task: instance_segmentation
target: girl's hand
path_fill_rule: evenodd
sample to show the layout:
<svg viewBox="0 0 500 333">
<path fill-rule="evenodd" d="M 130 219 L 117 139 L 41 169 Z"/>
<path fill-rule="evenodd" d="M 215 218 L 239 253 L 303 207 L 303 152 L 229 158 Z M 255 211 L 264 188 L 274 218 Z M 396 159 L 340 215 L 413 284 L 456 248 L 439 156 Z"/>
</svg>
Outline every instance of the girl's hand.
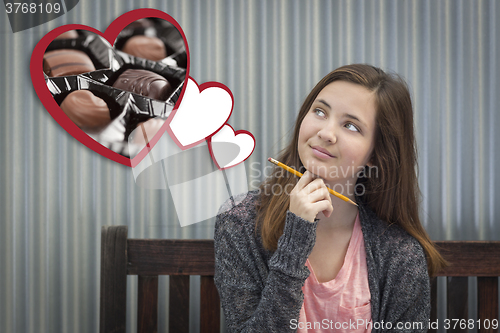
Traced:
<svg viewBox="0 0 500 333">
<path fill-rule="evenodd" d="M 330 216 L 333 210 L 330 194 L 322 178 L 315 179 L 310 171 L 306 171 L 293 189 L 290 194 L 290 203 L 289 210 L 296 215 L 301 217 L 311 222 L 313 222 L 319 212 L 323 212 L 326 217 Z"/>
</svg>

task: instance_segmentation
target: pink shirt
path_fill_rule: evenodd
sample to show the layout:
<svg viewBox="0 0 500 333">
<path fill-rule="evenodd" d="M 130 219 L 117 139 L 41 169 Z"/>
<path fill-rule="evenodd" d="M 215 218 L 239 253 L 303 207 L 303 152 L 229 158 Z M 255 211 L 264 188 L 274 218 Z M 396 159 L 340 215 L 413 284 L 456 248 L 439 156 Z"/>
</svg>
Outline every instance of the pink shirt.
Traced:
<svg viewBox="0 0 500 333">
<path fill-rule="evenodd" d="M 365 247 L 358 213 L 343 265 L 334 280 L 323 283 L 318 282 L 309 260 L 306 261 L 306 265 L 311 272 L 302 289 L 304 294 L 304 302 L 301 309 L 297 332 L 371 332 L 369 323 L 371 319 L 370 292 L 368 282 Z"/>
</svg>

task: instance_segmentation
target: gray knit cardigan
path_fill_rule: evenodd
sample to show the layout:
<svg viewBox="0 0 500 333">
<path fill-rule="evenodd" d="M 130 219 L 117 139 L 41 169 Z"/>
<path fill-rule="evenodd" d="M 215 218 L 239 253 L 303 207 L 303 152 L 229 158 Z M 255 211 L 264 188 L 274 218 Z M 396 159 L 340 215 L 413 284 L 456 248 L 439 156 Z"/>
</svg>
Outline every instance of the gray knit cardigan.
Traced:
<svg viewBox="0 0 500 333">
<path fill-rule="evenodd" d="M 260 232 L 255 230 L 256 216 L 255 205 L 259 195 L 258 191 L 252 191 L 229 200 L 221 207 L 215 226 L 215 283 L 218 289 L 225 317 L 228 332 L 292 332 L 296 330 L 296 324 L 303 301 L 302 287 L 309 273 L 305 263 L 315 243 L 317 221 L 312 223 L 288 211 L 283 234 L 279 239 L 277 250 L 273 252 L 268 251 L 263 248 Z M 390 225 L 382 221 L 367 207 L 360 204 L 359 211 L 361 224 L 365 245 L 369 287 L 371 295 L 372 332 L 427 332 L 430 312 L 430 287 L 426 259 L 422 248 L 418 241 L 396 225 Z M 324 318 L 329 322 L 328 327 L 334 327 L 335 318 Z M 235 206 L 231 203 L 242 201 Z"/>
</svg>

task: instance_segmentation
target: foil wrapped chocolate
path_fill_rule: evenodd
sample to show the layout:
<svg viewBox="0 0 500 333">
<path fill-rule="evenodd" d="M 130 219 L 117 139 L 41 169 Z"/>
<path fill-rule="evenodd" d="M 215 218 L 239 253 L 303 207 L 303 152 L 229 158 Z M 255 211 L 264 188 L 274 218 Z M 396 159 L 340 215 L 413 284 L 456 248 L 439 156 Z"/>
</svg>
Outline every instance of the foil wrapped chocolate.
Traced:
<svg viewBox="0 0 500 333">
<path fill-rule="evenodd" d="M 139 35 L 132 37 L 128 39 L 123 48 L 123 52 L 130 54 L 134 56 L 154 61 L 159 61 L 167 57 L 167 53 L 165 45 L 159 38 Z"/>
<path fill-rule="evenodd" d="M 57 38 L 50 43 L 45 52 L 44 57 L 44 71 L 48 76 L 52 76 L 48 74 L 51 63 L 56 64 L 65 62 L 69 64 L 73 63 L 78 64 L 84 63 L 86 64 L 91 63 L 93 67 L 92 71 L 103 69 L 111 69 L 116 70 L 120 67 L 116 60 L 116 55 L 111 45 L 100 36 L 91 32 L 80 30 L 72 30 L 78 34 L 78 38 Z M 56 59 L 53 55 L 57 55 Z M 87 55 L 84 58 L 83 54 Z"/>
<path fill-rule="evenodd" d="M 161 60 L 156 61 L 120 51 L 107 43 L 102 37 L 88 31 L 76 30 L 63 33 L 48 46 L 43 59 L 44 78 L 48 88 L 55 100 L 69 119 L 96 141 L 114 151 L 127 157 L 133 157 L 150 141 L 171 113 L 180 96 L 186 75 L 186 68 L 179 67 L 176 61 L 162 53 L 163 46 L 166 53 L 180 51 L 185 53 L 185 47 L 173 49 L 160 38 L 152 42 L 151 32 L 159 32 L 165 26 L 157 20 L 148 18 L 136 21 L 125 28 L 124 32 L 132 32 L 127 40 L 130 42 L 128 52 L 135 53 L 129 49 L 134 47 L 151 54 L 149 58 Z M 137 128 L 141 128 L 142 138 L 130 136 Z M 149 50 L 140 43 L 152 44 Z M 173 63 L 169 63 L 164 60 L 169 58 Z M 136 31 L 143 31 L 142 35 Z"/>
<path fill-rule="evenodd" d="M 77 90 L 68 94 L 64 99 L 60 105 L 60 107 L 71 120 L 80 128 L 90 133 L 98 132 L 108 125 L 111 121 L 110 109 L 105 101 L 98 97 L 88 90 Z"/>
<path fill-rule="evenodd" d="M 43 69 L 45 74 L 50 77 L 73 75 L 94 71 L 96 70 L 93 63 L 88 55 L 84 52 L 78 50 L 68 49 L 60 49 L 51 51 L 45 53 L 43 57 Z"/>
<path fill-rule="evenodd" d="M 178 85 L 167 101 L 161 101 L 111 86 L 90 78 L 97 75 L 93 72 L 79 75 L 47 78 L 46 82 L 49 89 L 56 101 L 71 120 L 91 137 L 104 146 L 126 157 L 131 157 L 128 141 L 129 135 L 142 123 L 146 126 L 149 138 L 151 134 L 149 119 L 158 119 L 154 122 L 166 120 L 173 110 L 176 102 L 180 96 L 183 84 Z M 139 144 L 134 144 L 134 156 L 141 148 Z M 102 71 L 108 71 L 108 76 L 101 73 L 100 77 L 108 77 L 113 75 L 107 70 Z"/>
<path fill-rule="evenodd" d="M 165 78 L 154 72 L 142 69 L 126 69 L 117 79 L 114 83 L 113 87 L 128 91 L 159 100 L 167 100 L 173 92 L 173 88 L 169 82 Z"/>
<path fill-rule="evenodd" d="M 131 23 L 118 35 L 114 45 L 119 55 L 127 54 L 136 57 L 154 61 L 158 61 L 171 66 L 187 68 L 187 55 L 186 50 L 182 36 L 173 24 L 167 21 L 154 18 L 144 18 Z"/>
<path fill-rule="evenodd" d="M 77 30 L 70 30 L 61 34 L 54 39 L 72 39 L 77 38 L 80 36 Z"/>
</svg>

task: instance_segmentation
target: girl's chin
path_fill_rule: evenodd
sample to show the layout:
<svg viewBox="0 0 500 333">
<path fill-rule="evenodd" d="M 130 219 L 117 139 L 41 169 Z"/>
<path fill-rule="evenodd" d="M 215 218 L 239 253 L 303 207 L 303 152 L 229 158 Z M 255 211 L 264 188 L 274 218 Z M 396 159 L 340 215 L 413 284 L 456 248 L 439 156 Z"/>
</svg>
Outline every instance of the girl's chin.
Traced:
<svg viewBox="0 0 500 333">
<path fill-rule="evenodd" d="M 331 173 L 335 171 L 335 167 L 328 167 L 328 166 L 315 163 L 309 163 L 306 165 L 304 165 L 306 170 L 307 170 L 320 177 L 324 179 L 328 179 L 335 180 L 331 178 L 338 178 L 336 177 L 332 177 Z"/>
<path fill-rule="evenodd" d="M 335 178 L 329 177 L 328 173 L 323 170 L 315 168 L 305 168 L 309 171 L 316 177 L 314 178 L 320 178 L 324 180 L 326 182 L 334 182 L 339 180 L 339 178 L 337 177 Z"/>
<path fill-rule="evenodd" d="M 328 184 L 335 184 L 339 183 L 341 184 L 345 183 L 346 179 L 339 174 L 339 172 L 336 172 L 334 167 L 332 170 L 328 171 L 325 166 L 318 166 L 314 165 L 310 166 L 308 164 L 305 168 L 305 169 L 311 172 L 316 177 L 314 178 L 319 178 L 323 179 L 325 183 L 329 186 Z"/>
</svg>

